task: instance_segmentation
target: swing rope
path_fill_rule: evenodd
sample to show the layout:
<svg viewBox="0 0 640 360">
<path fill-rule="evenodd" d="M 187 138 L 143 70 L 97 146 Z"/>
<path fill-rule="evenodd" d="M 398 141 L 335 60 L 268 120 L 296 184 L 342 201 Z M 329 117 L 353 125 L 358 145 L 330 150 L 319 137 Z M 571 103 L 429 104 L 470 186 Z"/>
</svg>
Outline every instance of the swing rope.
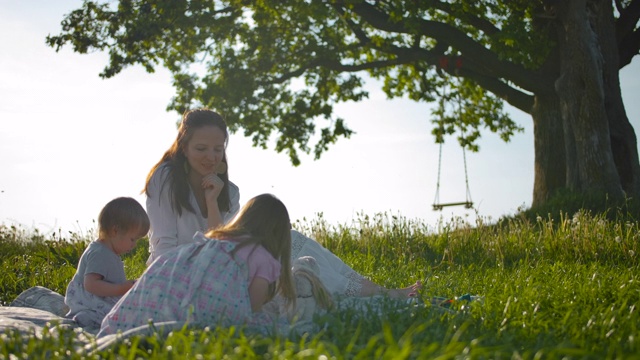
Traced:
<svg viewBox="0 0 640 360">
<path fill-rule="evenodd" d="M 439 197 L 440 183 L 441 169 L 442 149 L 442 143 L 440 143 L 439 146 L 439 156 L 438 163 L 437 180 L 437 184 L 435 197 L 433 203 L 433 207 L 434 211 L 437 210 L 442 210 L 442 207 L 439 206 Z"/>
<path fill-rule="evenodd" d="M 442 203 L 439 202 L 440 179 L 441 177 L 442 149 L 443 141 L 439 145 L 438 171 L 437 174 L 437 184 L 435 198 L 432 206 L 434 211 L 443 210 L 444 207 L 449 206 L 456 206 L 463 205 L 467 209 L 473 208 L 473 203 L 471 199 L 471 195 L 469 185 L 467 166 L 466 155 L 466 151 L 464 146 L 462 146 L 464 169 L 465 174 L 466 196 L 464 202 Z M 464 134 L 462 126 L 460 128 L 460 133 L 461 139 L 464 139 Z M 460 106 L 458 103 L 458 113 Z"/>
<path fill-rule="evenodd" d="M 437 181 L 436 194 L 434 199 L 433 208 L 434 211 L 443 210 L 444 207 L 451 206 L 456 206 L 463 205 L 467 209 L 473 208 L 473 203 L 471 198 L 471 194 L 469 186 L 468 173 L 467 169 L 466 156 L 466 152 L 463 146 L 463 157 L 465 176 L 466 194 L 465 201 L 461 202 L 445 203 L 439 203 L 440 178 L 441 176 L 442 149 L 442 143 L 440 143 L 439 150 L 438 172 Z"/>
<path fill-rule="evenodd" d="M 467 166 L 466 153 L 464 146 L 462 147 L 463 153 L 463 159 L 465 175 L 466 193 L 466 195 L 465 208 L 470 209 L 473 207 L 473 203 L 471 199 L 471 195 L 469 185 Z M 463 136 L 462 129 L 461 130 L 461 136 Z"/>
</svg>

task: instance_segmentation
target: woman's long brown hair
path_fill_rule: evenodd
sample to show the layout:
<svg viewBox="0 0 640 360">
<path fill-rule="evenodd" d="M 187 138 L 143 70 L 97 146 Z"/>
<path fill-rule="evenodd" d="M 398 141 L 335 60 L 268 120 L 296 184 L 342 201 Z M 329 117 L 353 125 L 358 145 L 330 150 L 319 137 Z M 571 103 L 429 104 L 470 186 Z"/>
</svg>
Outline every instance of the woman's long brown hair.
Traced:
<svg viewBox="0 0 640 360">
<path fill-rule="evenodd" d="M 182 209 L 192 212 L 196 212 L 189 202 L 190 193 L 190 189 L 185 168 L 187 161 L 184 151 L 188 143 L 191 139 L 195 131 L 205 126 L 213 126 L 217 127 L 223 131 L 225 135 L 225 150 L 222 161 L 227 167 L 227 172 L 217 175 L 224 181 L 224 186 L 217 200 L 220 211 L 224 212 L 228 211 L 231 205 L 230 203 L 228 169 L 228 165 L 226 155 L 226 148 L 229 136 L 226 122 L 221 115 L 214 111 L 207 109 L 194 109 L 184 113 L 178 132 L 177 138 L 172 145 L 164 154 L 158 163 L 153 166 L 147 176 L 145 187 L 142 192 L 150 197 L 158 194 L 150 194 L 149 185 L 152 177 L 161 167 L 166 166 L 169 175 L 161 186 L 161 192 L 164 186 L 169 186 L 170 191 L 171 205 L 174 210 L 178 215 L 182 215 Z"/>
</svg>

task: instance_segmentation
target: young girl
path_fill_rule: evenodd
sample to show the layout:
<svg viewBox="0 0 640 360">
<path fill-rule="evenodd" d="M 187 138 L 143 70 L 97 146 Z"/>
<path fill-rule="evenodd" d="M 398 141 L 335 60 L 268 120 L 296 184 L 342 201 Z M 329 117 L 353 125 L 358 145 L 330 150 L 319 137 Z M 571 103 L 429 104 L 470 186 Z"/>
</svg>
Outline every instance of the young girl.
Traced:
<svg viewBox="0 0 640 360">
<path fill-rule="evenodd" d="M 127 197 L 119 197 L 107 203 L 100 213 L 98 219 L 98 239 L 90 243 L 80 258 L 77 270 L 66 290 L 65 303 L 70 309 L 66 316 L 74 320 L 89 331 L 95 331 L 99 328 L 103 318 L 120 298 L 124 294 L 133 286 L 135 280 L 126 280 L 123 263 L 120 256 L 132 250 L 135 246 L 137 240 L 143 237 L 148 233 L 150 226 L 149 219 L 144 209 L 135 199 Z"/>
<path fill-rule="evenodd" d="M 195 235 L 195 243 L 181 246 L 158 257 L 147 269 L 133 287 L 113 308 L 104 318 L 98 337 L 127 330 L 153 322 L 177 321 L 209 326 L 254 325 L 272 325 L 272 319 L 262 311 L 262 306 L 278 293 L 292 306 L 295 301 L 295 292 L 292 281 L 290 258 L 291 247 L 290 220 L 287 210 L 283 203 L 271 194 L 263 194 L 249 200 L 236 217 L 227 225 L 208 232 L 205 238 L 200 232 Z"/>
</svg>

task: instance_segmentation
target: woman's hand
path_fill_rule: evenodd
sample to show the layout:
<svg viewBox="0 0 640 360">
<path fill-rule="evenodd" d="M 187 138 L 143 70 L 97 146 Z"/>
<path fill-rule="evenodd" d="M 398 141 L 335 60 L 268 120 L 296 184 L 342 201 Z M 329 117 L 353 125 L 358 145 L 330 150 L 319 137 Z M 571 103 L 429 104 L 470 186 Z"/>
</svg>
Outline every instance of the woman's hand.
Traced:
<svg viewBox="0 0 640 360">
<path fill-rule="evenodd" d="M 208 230 L 213 229 L 223 224 L 223 219 L 217 201 L 219 195 L 224 186 L 224 182 L 214 173 L 203 176 L 202 184 L 205 194 L 205 201 L 207 209 L 207 220 Z"/>
<path fill-rule="evenodd" d="M 208 206 L 211 202 L 215 203 L 224 186 L 223 180 L 218 177 L 216 173 L 212 173 L 203 177 L 202 186 L 205 191 L 205 199 Z"/>
</svg>

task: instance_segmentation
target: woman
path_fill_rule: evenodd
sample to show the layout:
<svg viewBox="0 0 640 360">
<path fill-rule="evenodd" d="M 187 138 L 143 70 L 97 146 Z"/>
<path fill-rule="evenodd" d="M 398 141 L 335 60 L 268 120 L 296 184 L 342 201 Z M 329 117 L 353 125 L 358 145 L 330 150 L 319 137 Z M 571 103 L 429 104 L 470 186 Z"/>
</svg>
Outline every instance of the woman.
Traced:
<svg viewBox="0 0 640 360">
<path fill-rule="evenodd" d="M 213 229 L 230 221 L 239 210 L 239 188 L 228 179 L 228 165 L 225 151 L 229 137 L 226 123 L 220 114 L 208 109 L 196 109 L 186 112 L 183 116 L 176 139 L 157 164 L 153 166 L 147 177 L 144 193 L 147 197 L 146 206 L 151 222 L 150 243 L 150 255 L 147 264 L 151 264 L 158 256 L 180 245 L 192 243 L 194 234 Z M 356 272 L 317 242 L 292 229 L 291 234 L 292 241 L 291 258 L 295 259 L 302 256 L 311 256 L 315 258 L 321 270 L 321 279 L 331 293 L 346 296 L 367 296 L 385 294 L 395 298 L 403 298 L 411 295 L 421 286 L 419 282 L 409 287 L 401 289 L 387 289 L 372 282 Z"/>
</svg>

